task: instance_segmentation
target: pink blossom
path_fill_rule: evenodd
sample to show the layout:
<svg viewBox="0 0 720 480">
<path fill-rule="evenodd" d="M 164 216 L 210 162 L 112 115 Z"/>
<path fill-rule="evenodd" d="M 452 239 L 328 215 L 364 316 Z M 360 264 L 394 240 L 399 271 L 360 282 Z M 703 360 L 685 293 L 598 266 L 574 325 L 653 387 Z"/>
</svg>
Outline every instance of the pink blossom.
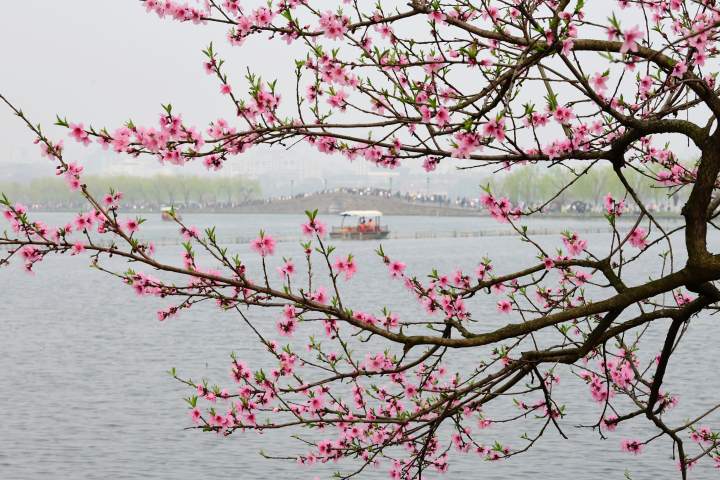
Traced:
<svg viewBox="0 0 720 480">
<path fill-rule="evenodd" d="M 88 134 L 84 129 L 84 127 L 82 123 L 78 124 L 69 124 L 70 132 L 70 136 L 80 143 L 86 146 L 90 143 L 90 140 Z"/>
<path fill-rule="evenodd" d="M 653 81 L 652 77 L 648 76 L 644 76 L 640 81 L 639 86 L 639 90 L 641 94 L 645 95 L 649 92 L 653 85 Z"/>
<path fill-rule="evenodd" d="M 618 420 L 617 416 L 610 415 L 612 416 L 603 417 L 600 423 L 601 430 L 609 431 L 615 431 L 617 427 L 617 420 Z"/>
<path fill-rule="evenodd" d="M 28 210 L 26 206 L 25 205 L 20 203 L 16 203 L 13 208 L 18 216 L 24 215 L 27 214 Z"/>
<path fill-rule="evenodd" d="M 188 241 L 192 239 L 196 239 L 199 238 L 199 232 L 197 228 L 198 227 L 191 226 L 189 227 L 181 227 L 180 232 L 183 238 Z"/>
<path fill-rule="evenodd" d="M 126 230 L 132 234 L 133 233 L 138 231 L 139 229 L 139 224 L 138 220 L 134 219 L 129 219 L 124 222 L 124 226 Z"/>
<path fill-rule="evenodd" d="M 567 248 L 570 256 L 573 257 L 580 255 L 585 249 L 588 243 L 584 240 L 580 240 L 577 234 L 568 234 L 563 238 L 563 242 Z"/>
<path fill-rule="evenodd" d="M 387 329 L 389 330 L 393 328 L 396 328 L 399 324 L 399 320 L 397 315 L 393 313 L 389 313 L 385 318 L 383 322 L 383 326 Z"/>
<path fill-rule="evenodd" d="M 117 207 L 118 203 L 123 197 L 123 193 L 121 192 L 116 192 L 113 194 L 108 194 L 103 197 L 103 203 L 110 208 Z"/>
<path fill-rule="evenodd" d="M 82 215 L 84 214 L 80 214 L 75 218 L 74 223 L 75 229 L 80 232 L 92 226 L 93 222 L 93 217 L 88 214 Z"/>
<path fill-rule="evenodd" d="M 623 42 L 620 49 L 620 53 L 624 54 L 628 52 L 637 52 L 639 48 L 637 42 L 645 36 L 641 29 L 637 26 L 633 26 L 633 27 L 627 30 L 622 32 L 623 38 Z"/>
<path fill-rule="evenodd" d="M 604 198 L 604 205 L 606 210 L 609 215 L 618 217 L 622 215 L 625 207 L 624 201 L 617 202 L 609 192 Z"/>
<path fill-rule="evenodd" d="M 438 126 L 441 128 L 445 127 L 448 123 L 450 119 L 450 115 L 449 110 L 445 107 L 440 107 L 437 111 L 435 116 L 435 120 Z"/>
<path fill-rule="evenodd" d="M 444 22 L 444 21 L 446 17 L 442 12 L 438 10 L 434 10 L 428 14 L 428 16 L 431 21 L 440 22 Z"/>
<path fill-rule="evenodd" d="M 83 243 L 78 241 L 74 243 L 72 247 L 72 251 L 71 255 L 76 255 L 81 253 L 85 251 L 85 247 Z"/>
<path fill-rule="evenodd" d="M 252 18 L 256 25 L 263 27 L 270 25 L 275 15 L 271 10 L 265 7 L 261 7 L 253 11 Z"/>
<path fill-rule="evenodd" d="M 250 245 L 251 249 L 263 257 L 273 255 L 276 243 L 273 237 L 270 236 L 261 231 L 260 236 L 252 241 Z"/>
<path fill-rule="evenodd" d="M 497 310 L 502 313 L 507 314 L 511 312 L 512 308 L 511 302 L 507 300 L 500 300 L 497 304 Z"/>
<path fill-rule="evenodd" d="M 683 78 L 688 69 L 687 65 L 685 62 L 679 61 L 681 62 L 676 63 L 671 74 L 672 77 L 679 78 Z"/>
<path fill-rule="evenodd" d="M 31 271 L 33 265 L 42 259 L 42 255 L 37 248 L 33 246 L 27 245 L 20 250 L 20 254 L 24 261 L 26 270 Z"/>
<path fill-rule="evenodd" d="M 637 455 L 641 454 L 644 447 L 644 444 L 637 440 L 623 439 L 621 443 L 621 448 L 623 451 Z"/>
<path fill-rule="evenodd" d="M 642 249 L 648 245 L 646 244 L 647 232 L 643 228 L 637 227 L 630 232 L 628 239 L 631 245 L 637 248 Z"/>
<path fill-rule="evenodd" d="M 290 305 L 286 305 L 283 310 L 283 319 L 277 323 L 277 329 L 280 335 L 289 337 L 293 335 L 297 327 L 297 314 L 294 306 Z"/>
<path fill-rule="evenodd" d="M 566 278 L 572 283 L 576 285 L 581 286 L 590 280 L 591 276 L 590 274 L 584 271 L 568 271 Z"/>
<path fill-rule="evenodd" d="M 460 158 L 469 158 L 472 153 L 476 150 L 482 148 L 481 141 L 477 133 L 469 132 L 459 132 L 454 135 L 455 140 L 452 152 L 453 157 Z"/>
<path fill-rule="evenodd" d="M 346 101 L 348 94 L 342 90 L 338 90 L 335 94 L 328 97 L 327 102 L 330 105 L 335 108 L 340 108 L 344 109 L 346 106 Z"/>
<path fill-rule="evenodd" d="M 562 106 L 558 106 L 553 112 L 553 116 L 556 121 L 561 124 L 565 124 L 569 123 L 569 121 L 575 117 L 574 113 L 570 108 Z"/>
<path fill-rule="evenodd" d="M 286 260 L 283 266 L 278 267 L 278 271 L 283 279 L 289 279 L 296 271 L 294 263 L 290 260 Z"/>
<path fill-rule="evenodd" d="M 703 426 L 696 429 L 692 432 L 690 436 L 691 440 L 697 443 L 703 443 L 712 444 L 713 442 L 712 437 L 713 433 L 711 429 L 707 426 Z"/>
<path fill-rule="evenodd" d="M 483 263 L 481 263 L 476 267 L 475 272 L 476 277 L 480 280 L 484 279 L 486 274 L 492 270 L 492 265 L 490 265 Z"/>
<path fill-rule="evenodd" d="M 336 40 L 342 39 L 347 29 L 347 25 L 349 24 L 349 17 L 341 17 L 329 11 L 327 11 L 320 16 L 319 22 L 324 32 L 324 35 L 328 38 Z"/>
<path fill-rule="evenodd" d="M 321 286 L 322 287 L 318 287 L 316 291 L 309 296 L 311 300 L 321 304 L 326 304 L 328 299 L 327 294 L 325 288 Z"/>
<path fill-rule="evenodd" d="M 327 228 L 324 223 L 316 219 L 314 219 L 302 225 L 302 233 L 307 236 L 311 237 L 316 235 L 321 238 L 325 236 L 327 232 Z"/>
<path fill-rule="evenodd" d="M 483 194 L 480 199 L 481 204 L 486 207 L 493 218 L 502 223 L 506 223 L 511 219 L 515 219 L 519 218 L 521 211 L 517 208 L 513 208 L 508 198 L 505 197 L 499 198 L 494 197 L 490 194 Z"/>
<path fill-rule="evenodd" d="M 351 254 L 345 259 L 339 259 L 335 262 L 334 267 L 338 273 L 344 273 L 346 280 L 348 280 L 356 273 L 357 269 L 354 259 Z"/>
<path fill-rule="evenodd" d="M 193 422 L 195 423 L 199 423 L 201 416 L 201 412 L 199 408 L 195 407 L 190 411 L 190 415 Z"/>
<path fill-rule="evenodd" d="M 503 122 L 499 119 L 488 122 L 484 125 L 483 130 L 484 135 L 491 137 L 501 142 L 505 140 L 505 127 Z"/>
<path fill-rule="evenodd" d="M 596 73 L 591 79 L 591 84 L 599 94 L 603 94 L 607 89 L 607 81 L 608 77 L 600 73 Z"/>
<path fill-rule="evenodd" d="M 402 276 L 406 268 L 406 264 L 402 262 L 398 261 L 391 261 L 388 266 L 390 273 L 392 277 L 397 277 Z"/>
<path fill-rule="evenodd" d="M 693 301 L 693 297 L 689 295 L 682 292 L 674 292 L 673 295 L 675 299 L 678 306 L 682 306 Z"/>
<path fill-rule="evenodd" d="M 529 116 L 524 118 L 523 121 L 526 126 L 541 127 L 546 126 L 548 122 L 548 115 L 538 112 L 532 112 Z"/>
<path fill-rule="evenodd" d="M 218 170 L 222 169 L 223 165 L 223 157 L 216 155 L 210 155 L 203 158 L 203 163 L 208 170 L 218 171 Z"/>
</svg>

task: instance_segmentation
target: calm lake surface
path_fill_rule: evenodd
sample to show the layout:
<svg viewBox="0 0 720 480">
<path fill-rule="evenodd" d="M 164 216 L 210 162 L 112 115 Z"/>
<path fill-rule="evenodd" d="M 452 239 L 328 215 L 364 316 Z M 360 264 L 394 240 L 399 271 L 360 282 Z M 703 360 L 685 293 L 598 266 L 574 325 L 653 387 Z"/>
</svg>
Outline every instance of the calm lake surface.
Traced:
<svg viewBox="0 0 720 480">
<path fill-rule="evenodd" d="M 235 351 L 253 367 L 269 366 L 270 361 L 237 316 L 203 305 L 162 324 L 155 319 L 155 310 L 168 306 L 167 300 L 136 297 L 131 289 L 103 273 L 87 268 L 87 258 L 51 258 L 36 266 L 36 275 L 25 275 L 17 264 L 0 271 L 0 370 L 4 378 L 0 402 L 0 479 L 127 479 L 261 478 L 296 479 L 329 478 L 333 470 L 349 471 L 350 465 L 340 464 L 305 470 L 291 462 L 263 460 L 258 451 L 285 455 L 306 452 L 287 432 L 239 434 L 226 438 L 191 430 L 184 397 L 192 393 L 165 373 L 174 366 L 182 376 L 205 377 L 228 386 L 229 353 Z M 445 478 L 511 479 L 544 478 L 588 480 L 623 478 L 627 469 L 635 480 L 680 477 L 668 441 L 653 442 L 642 456 L 633 456 L 619 451 L 621 438 L 647 439 L 655 431 L 645 422 L 624 424 L 602 441 L 596 432 L 575 426 L 596 422 L 601 408 L 590 399 L 587 386 L 567 374 L 555 392 L 556 400 L 566 405 L 568 414 L 561 422 L 568 441 L 551 429 L 530 452 L 503 462 L 485 462 L 473 454 L 455 457 Z M 457 267 L 471 269 L 486 254 L 494 260 L 498 275 L 533 262 L 532 253 L 516 238 L 501 235 L 457 238 L 458 232 L 498 232 L 504 227 L 487 218 L 387 217 L 386 221 L 399 238 L 382 241 L 386 253 L 407 263 L 412 274 L 425 275 L 434 267 L 449 273 Z M 664 390 L 679 394 L 680 404 L 667 416 L 672 426 L 697 415 L 720 401 L 720 377 L 717 372 L 718 318 L 702 317 L 692 320 L 687 335 L 670 363 Z M 374 252 L 378 242 L 336 242 L 339 252 L 356 255 L 360 271 L 345 290 L 351 305 L 367 311 L 387 305 L 404 317 L 418 313 L 415 303 L 399 282 L 392 282 Z M 260 228 L 287 241 L 299 237 L 300 215 L 186 215 L 185 222 L 200 227 L 217 225 L 219 239 L 239 240 L 254 237 Z M 591 248 L 608 244 L 608 233 L 589 233 L 606 227 L 603 219 L 534 219 L 527 224 L 538 231 L 579 230 Z M 168 240 L 177 236 L 175 226 L 149 214 L 142 237 L 158 240 L 158 259 L 179 262 L 181 248 Z M 478 438 L 487 444 L 497 440 L 519 449 L 525 442 L 518 437 L 526 431 L 532 436 L 536 421 L 486 429 Z M 506 320 L 495 313 L 495 297 L 481 296 L 470 305 L 475 317 L 487 318 L 488 330 Z M 640 283 L 659 268 L 652 253 L 628 272 L 628 283 Z M 299 265 L 303 255 L 296 241 L 279 243 L 273 262 L 292 255 Z M 648 342 L 659 347 L 668 324 L 661 320 L 648 331 Z M 487 351 L 459 352 L 453 366 L 462 369 L 463 362 L 478 362 Z M 693 479 L 716 478 L 719 474 L 706 463 L 689 472 Z M 70 214 L 36 214 L 50 224 L 65 223 Z M 266 313 L 251 311 L 250 319 L 273 327 L 275 321 Z M 366 471 L 360 478 L 388 478 L 386 463 L 378 469 Z M 544 246 L 560 245 L 560 235 L 538 236 Z M 253 259 L 245 243 L 228 246 L 249 260 Z M 715 429 L 720 428 L 719 414 L 703 422 Z M 497 414 L 516 412 L 511 405 L 500 406 Z M 711 248 L 718 249 L 718 236 L 711 237 Z M 422 232 L 434 232 L 435 238 L 413 238 L 427 236 Z M 646 355 L 658 353 L 650 347 Z"/>
</svg>

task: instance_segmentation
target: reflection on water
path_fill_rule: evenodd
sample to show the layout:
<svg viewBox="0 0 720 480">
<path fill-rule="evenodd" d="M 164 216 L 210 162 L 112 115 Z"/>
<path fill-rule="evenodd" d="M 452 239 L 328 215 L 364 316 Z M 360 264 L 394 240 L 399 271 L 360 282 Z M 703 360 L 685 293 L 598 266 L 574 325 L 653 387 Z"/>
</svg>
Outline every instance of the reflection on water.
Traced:
<svg viewBox="0 0 720 480">
<path fill-rule="evenodd" d="M 0 362 L 4 383 L 0 404 L 0 479 L 61 478 L 255 478 L 268 475 L 284 479 L 326 477 L 343 464 L 304 470 L 289 462 L 262 460 L 258 450 L 285 454 L 304 450 L 285 433 L 240 434 L 227 438 L 182 429 L 190 424 L 182 397 L 190 392 L 165 374 L 171 366 L 194 378 L 207 377 L 222 383 L 228 381 L 228 354 L 233 351 L 259 368 L 268 359 L 237 318 L 204 305 L 163 324 L 155 321 L 154 310 L 168 305 L 160 299 L 137 298 L 131 290 L 99 272 L 83 267 L 79 258 L 53 258 L 38 264 L 36 276 L 21 274 L 17 265 L 0 272 L 0 334 L 4 340 Z M 597 433 L 574 426 L 595 421 L 599 413 L 583 384 L 566 375 L 557 391 L 558 400 L 566 404 L 569 415 L 562 422 L 568 441 L 551 430 L 532 451 L 506 462 L 487 463 L 472 454 L 455 459 L 446 478 L 533 478 L 537 476 L 585 480 L 622 477 L 627 468 L 636 480 L 675 477 L 676 469 L 668 442 L 655 442 L 638 458 L 619 451 L 620 438 L 647 438 L 653 430 L 644 422 L 623 425 L 607 440 L 600 440 Z M 472 269 L 483 255 L 493 258 L 499 273 L 524 265 L 523 244 L 511 237 L 393 239 L 382 242 L 387 253 L 405 261 L 413 273 L 424 274 L 434 267 L 448 272 L 459 266 Z M 720 389 L 713 356 L 706 351 L 720 340 L 712 318 L 696 319 L 670 365 L 665 390 L 680 393 L 680 403 L 671 417 L 673 424 L 697 414 L 713 404 Z M 360 269 L 346 293 L 351 305 L 389 305 L 403 317 L 418 313 L 413 301 L 399 283 L 386 281 L 387 273 L 374 254 L 375 242 L 338 242 L 340 253 L 354 253 Z M 252 237 L 262 227 L 272 234 L 288 237 L 297 236 L 300 216 L 224 215 L 186 215 L 185 222 L 202 227 L 217 224 L 219 238 Z M 396 232 L 449 231 L 476 231 L 499 226 L 489 219 L 426 217 L 387 217 L 386 222 Z M 519 436 L 535 424 L 516 424 L 483 430 L 480 440 L 487 444 L 497 439 L 519 448 L 523 443 Z M 603 220 L 533 219 L 531 227 L 554 230 L 602 228 Z M 174 237 L 175 227 L 152 216 L 143 227 L 143 236 L 157 240 Z M 480 297 L 471 307 L 490 329 L 501 321 L 495 313 L 495 299 Z M 653 255 L 648 255 L 649 264 L 636 266 L 628 281 L 641 283 L 655 268 Z M 454 353 L 457 366 L 477 361 L 486 351 Z M 159 247 L 157 257 L 168 262 L 180 259 L 178 247 Z M 281 255 L 302 257 L 297 243 L 279 244 L 276 261 Z M 659 345 L 667 325 L 661 322 L 649 331 L 649 341 Z M 708 465 L 700 466 L 691 472 L 690 478 L 706 478 L 716 475 Z M 260 325 L 274 325 L 266 313 L 254 312 L 251 318 Z M 605 244 L 606 234 L 586 234 L 590 246 Z M 361 478 L 387 478 L 387 467 L 365 473 Z M 67 214 L 41 214 L 48 223 L 56 223 Z M 560 245 L 558 236 L 540 237 L 546 245 Z M 251 259 L 246 244 L 231 247 Z M 717 415 L 706 423 L 718 427 Z"/>
</svg>

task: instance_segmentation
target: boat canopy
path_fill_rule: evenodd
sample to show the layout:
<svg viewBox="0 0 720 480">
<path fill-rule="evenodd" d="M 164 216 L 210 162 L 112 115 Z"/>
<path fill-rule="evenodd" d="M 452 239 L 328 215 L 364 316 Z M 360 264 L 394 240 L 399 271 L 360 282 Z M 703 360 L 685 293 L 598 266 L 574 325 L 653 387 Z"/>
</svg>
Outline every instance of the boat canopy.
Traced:
<svg viewBox="0 0 720 480">
<path fill-rule="evenodd" d="M 351 210 L 349 211 L 345 211 L 340 213 L 341 216 L 364 217 L 382 217 L 383 215 L 381 211 L 373 210 Z"/>
</svg>

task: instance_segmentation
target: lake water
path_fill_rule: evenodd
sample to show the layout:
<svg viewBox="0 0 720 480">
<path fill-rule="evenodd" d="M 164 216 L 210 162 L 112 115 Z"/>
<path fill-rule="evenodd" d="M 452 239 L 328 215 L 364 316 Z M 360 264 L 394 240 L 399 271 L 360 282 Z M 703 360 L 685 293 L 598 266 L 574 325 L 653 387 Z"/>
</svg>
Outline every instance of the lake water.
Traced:
<svg viewBox="0 0 720 480">
<path fill-rule="evenodd" d="M 183 429 L 190 425 L 184 398 L 192 392 L 164 373 L 175 366 L 181 375 L 227 383 L 231 350 L 257 368 L 271 362 L 237 317 L 205 305 L 162 324 L 155 319 L 155 310 L 167 306 L 167 300 L 140 298 L 118 281 L 85 266 L 85 258 L 51 258 L 36 266 L 35 276 L 22 273 L 18 265 L 0 271 L 0 326 L 3 393 L 0 397 L 0 479 L 121 479 L 268 478 L 293 479 L 327 478 L 334 469 L 349 470 L 348 464 L 306 469 L 289 462 L 265 460 L 257 453 L 262 449 L 273 454 L 305 453 L 304 449 L 285 432 L 236 434 L 228 438 Z M 620 452 L 620 438 L 647 438 L 655 431 L 644 421 L 622 425 L 604 441 L 591 431 L 574 427 L 596 421 L 601 408 L 590 400 L 587 387 L 566 374 L 554 395 L 567 406 L 569 415 L 561 422 L 569 441 L 550 429 L 530 452 L 503 462 L 485 462 L 473 454 L 455 458 L 445 478 L 549 478 L 587 480 L 623 478 L 627 469 L 635 480 L 679 477 L 668 441 L 653 442 L 642 456 L 633 456 Z M 388 217 L 387 222 L 400 238 L 382 241 L 387 253 L 407 263 L 413 274 L 424 275 L 434 267 L 449 273 L 456 267 L 473 268 L 485 254 L 494 259 L 498 274 L 531 262 L 521 241 L 507 236 L 452 238 L 458 232 L 497 231 L 500 225 L 486 218 Z M 667 416 L 672 425 L 701 413 L 719 401 L 720 381 L 716 370 L 718 335 L 717 318 L 701 317 L 693 320 L 685 339 L 671 361 L 664 389 L 680 395 L 680 404 Z M 414 302 L 399 282 L 392 282 L 374 253 L 377 242 L 336 242 L 340 252 L 353 252 L 361 269 L 347 290 L 349 302 L 366 310 L 388 304 L 404 318 L 418 313 Z M 186 215 L 186 222 L 200 227 L 217 225 L 219 239 L 251 239 L 260 228 L 286 239 L 297 237 L 301 216 L 222 215 Z M 159 241 L 158 256 L 163 261 L 178 261 L 180 248 L 165 241 L 175 236 L 175 227 L 151 214 L 142 235 Z M 604 227 L 604 220 L 533 219 L 529 227 L 546 231 L 569 229 L 590 232 Z M 518 448 L 523 445 L 520 435 L 538 423 L 515 423 L 483 430 L 482 442 L 498 440 Z M 470 304 L 475 315 L 487 318 L 488 330 L 503 321 L 495 312 L 495 299 L 482 296 Z M 650 254 L 646 261 L 629 272 L 628 282 L 640 282 L 658 268 Z M 299 245 L 291 241 L 279 244 L 274 262 L 284 255 L 302 259 Z M 668 323 L 660 321 L 649 330 L 648 341 L 660 345 Z M 690 478 L 715 478 L 718 474 L 706 463 L 690 471 Z M 481 358 L 485 351 L 457 353 L 456 366 Z M 607 243 L 607 233 L 584 233 L 590 247 Z M 55 213 L 36 216 L 54 225 L 70 215 Z M 359 478 L 387 478 L 387 464 Z M 274 324 L 263 312 L 252 312 L 250 318 L 259 323 Z M 247 244 L 230 245 L 231 249 L 250 259 Z M 560 245 L 559 235 L 539 237 L 545 245 Z M 719 414 L 703 423 L 719 429 Z M 438 238 L 411 238 L 432 231 Z"/>
</svg>

